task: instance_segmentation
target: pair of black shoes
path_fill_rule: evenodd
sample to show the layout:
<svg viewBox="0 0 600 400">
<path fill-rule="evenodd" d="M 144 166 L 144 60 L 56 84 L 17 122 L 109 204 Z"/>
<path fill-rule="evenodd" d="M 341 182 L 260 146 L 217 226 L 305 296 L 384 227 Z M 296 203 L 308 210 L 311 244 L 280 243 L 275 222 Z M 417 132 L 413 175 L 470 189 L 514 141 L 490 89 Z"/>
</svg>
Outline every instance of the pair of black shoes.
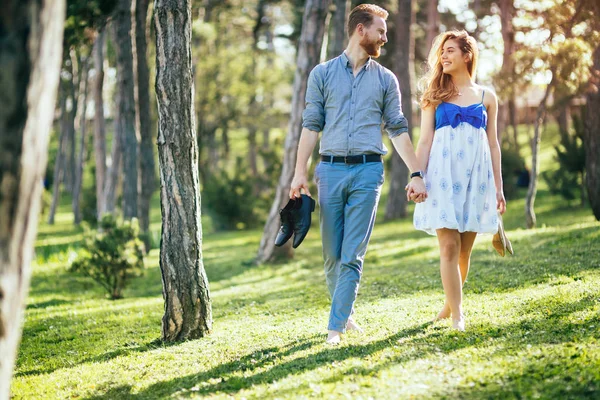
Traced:
<svg viewBox="0 0 600 400">
<path fill-rule="evenodd" d="M 308 195 L 302 194 L 300 198 L 291 199 L 284 208 L 280 210 L 281 226 L 275 241 L 275 245 L 279 247 L 285 244 L 294 234 L 293 248 L 297 248 L 302 242 L 308 233 L 311 223 L 311 214 L 315 208 L 315 201 Z"/>
</svg>

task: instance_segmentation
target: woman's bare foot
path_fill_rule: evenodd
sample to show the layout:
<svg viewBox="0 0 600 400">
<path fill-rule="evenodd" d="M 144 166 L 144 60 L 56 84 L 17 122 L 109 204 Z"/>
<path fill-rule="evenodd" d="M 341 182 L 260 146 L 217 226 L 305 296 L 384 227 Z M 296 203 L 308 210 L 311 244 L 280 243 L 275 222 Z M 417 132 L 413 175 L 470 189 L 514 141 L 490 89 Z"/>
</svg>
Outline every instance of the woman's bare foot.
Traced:
<svg viewBox="0 0 600 400">
<path fill-rule="evenodd" d="M 341 332 L 330 330 L 328 332 L 328 336 L 326 342 L 328 344 L 332 345 L 336 345 L 340 343 L 341 339 Z"/>
<path fill-rule="evenodd" d="M 359 333 L 363 333 L 364 332 L 362 328 L 354 321 L 352 317 L 349 317 L 346 326 L 346 330 L 349 331 L 355 331 Z"/>
<path fill-rule="evenodd" d="M 446 319 L 451 317 L 451 310 L 448 304 L 446 303 L 445 303 L 442 309 L 434 319 L 433 322 L 437 322 L 435 321 Z"/>
<path fill-rule="evenodd" d="M 459 319 L 453 319 L 453 329 L 463 332 L 465 331 L 465 320 L 464 315 L 461 314 Z"/>
</svg>

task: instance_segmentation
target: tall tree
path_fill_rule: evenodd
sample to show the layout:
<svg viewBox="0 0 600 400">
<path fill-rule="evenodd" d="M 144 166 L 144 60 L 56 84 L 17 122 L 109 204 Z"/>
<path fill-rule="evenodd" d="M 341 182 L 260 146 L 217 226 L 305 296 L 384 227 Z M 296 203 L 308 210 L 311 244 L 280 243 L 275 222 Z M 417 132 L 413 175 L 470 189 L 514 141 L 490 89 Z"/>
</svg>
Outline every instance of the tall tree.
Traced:
<svg viewBox="0 0 600 400">
<path fill-rule="evenodd" d="M 297 149 L 302 128 L 302 114 L 305 104 L 305 97 L 309 73 L 318 63 L 325 30 L 325 22 L 329 5 L 329 0 L 306 0 L 297 58 L 297 66 L 294 80 L 292 106 L 287 136 L 285 142 L 284 158 L 282 170 L 276 191 L 275 198 L 266 222 L 257 257 L 257 262 L 265 262 L 279 256 L 292 257 L 291 241 L 276 250 L 275 240 L 279 227 L 279 210 L 284 207 L 288 200 L 289 189 L 293 178 L 297 155 Z"/>
<path fill-rule="evenodd" d="M 398 10 L 395 15 L 395 35 L 394 44 L 396 52 L 393 69 L 398 79 L 401 91 L 402 109 L 408 124 L 408 134 L 412 139 L 412 83 L 414 79 L 414 36 L 411 31 L 411 26 L 415 16 L 414 0 L 398 0 Z M 407 202 L 405 193 L 403 189 L 407 185 L 409 172 L 408 168 L 397 152 L 392 149 L 392 162 L 389 194 L 385 212 L 385 219 L 389 220 L 406 217 L 407 213 Z"/>
<path fill-rule="evenodd" d="M 8 400 L 11 380 L 21 334 L 25 299 L 28 291 L 31 270 L 30 265 L 37 228 L 43 178 L 46 166 L 49 131 L 52 123 L 59 77 L 65 9 L 64 0 L 47 1 L 13 0 L 2 6 L 0 22 L 0 81 L 2 85 L 2 106 L 0 110 L 0 317 L 0 398 Z"/>
<path fill-rule="evenodd" d="M 96 206 L 98 221 L 102 217 L 101 212 L 105 209 L 104 202 L 104 185 L 106 177 L 106 133 L 104 113 L 103 88 L 104 78 L 104 47 L 106 32 L 106 27 L 101 27 L 97 35 L 93 48 L 93 56 L 95 73 L 95 77 L 92 87 L 92 93 L 94 101 L 95 110 L 94 127 L 94 153 L 96 169 L 95 168 L 96 194 L 97 201 Z"/>
<path fill-rule="evenodd" d="M 174 341 L 202 337 L 212 330 L 212 310 L 208 282 L 202 260 L 202 234 L 198 168 L 198 158 L 195 127 L 193 95 L 194 87 L 191 60 L 191 0 L 155 0 L 156 54 L 156 90 L 158 102 L 159 129 L 158 138 L 161 191 L 162 229 L 160 260 L 165 304 L 162 328 L 163 340 Z"/>
<path fill-rule="evenodd" d="M 70 117 L 70 113 L 67 109 L 67 100 L 68 96 L 66 80 L 61 80 L 59 86 L 58 94 L 59 98 L 60 120 L 60 130 L 59 143 L 54 167 L 52 199 L 48 217 L 48 224 L 54 224 L 55 216 L 59 201 L 60 187 L 63 180 L 63 176 L 65 168 L 65 162 L 67 141 L 68 129 L 68 121 Z"/>
<path fill-rule="evenodd" d="M 80 196 L 83 183 L 83 174 L 86 157 L 86 137 L 87 133 L 86 126 L 87 101 L 88 89 L 89 57 L 85 56 L 81 60 L 81 76 L 79 85 L 77 101 L 79 104 L 77 108 L 76 124 L 74 131 L 79 133 L 79 140 L 80 140 L 74 175 L 75 179 L 73 188 L 72 205 L 74 216 L 74 222 L 76 225 L 80 224 L 82 219 L 80 203 Z"/>
<path fill-rule="evenodd" d="M 346 23 L 350 10 L 351 5 L 349 0 L 333 0 L 335 7 L 332 12 L 332 17 L 330 22 L 329 29 L 327 52 L 327 59 L 331 59 L 341 54 L 347 45 L 348 40 Z"/>
<path fill-rule="evenodd" d="M 132 48 L 132 23 L 131 0 L 119 0 L 116 7 L 114 17 L 115 39 L 115 50 L 117 58 L 117 88 L 119 92 L 118 115 L 121 132 L 123 172 L 123 217 L 127 220 L 138 216 L 138 162 L 139 140 L 135 127 L 136 122 L 134 91 L 133 60 L 134 56 Z"/>
<path fill-rule="evenodd" d="M 155 190 L 156 185 L 155 166 L 150 116 L 150 106 L 149 73 L 147 59 L 146 23 L 149 0 L 135 0 L 135 11 L 133 43 L 134 61 L 136 124 L 137 135 L 140 139 L 140 150 L 139 189 L 138 211 L 141 231 L 147 233 L 149 229 L 151 198 Z M 148 235 L 146 235 L 146 248 L 149 249 Z"/>
<path fill-rule="evenodd" d="M 439 16 L 438 7 L 439 0 L 427 0 L 427 21 L 426 38 L 427 50 L 425 53 L 425 58 L 432 47 L 434 38 L 438 35 L 440 27 L 440 20 Z"/>
<path fill-rule="evenodd" d="M 543 66 L 550 71 L 551 79 L 546 87 L 544 95 L 538 107 L 534 128 L 534 136 L 532 142 L 532 155 L 530 181 L 525 202 L 525 215 L 527 228 L 533 228 L 536 224 L 536 217 L 534 209 L 534 205 L 537 189 L 539 166 L 539 152 L 541 136 L 546 114 L 548 98 L 555 89 L 563 96 L 579 91 L 583 82 L 587 82 L 589 76 L 591 63 L 591 45 L 575 35 L 572 28 L 582 21 L 589 23 L 588 19 L 594 20 L 585 11 L 585 0 L 580 0 L 566 7 L 560 2 L 533 14 L 536 19 L 541 12 L 544 23 L 550 34 L 546 42 L 536 50 L 527 48 L 525 58 L 539 60 Z"/>
<path fill-rule="evenodd" d="M 515 75 L 515 64 L 512 56 L 515 51 L 515 33 L 513 21 L 516 11 L 514 4 L 514 0 L 500 0 L 499 5 L 500 11 L 501 29 L 504 47 L 503 52 L 503 58 L 501 70 L 499 75 L 502 79 L 499 88 L 503 95 L 499 106 L 498 119 L 498 127 L 497 131 L 498 139 L 501 140 L 502 134 L 510 124 L 513 131 L 513 144 L 518 152 L 519 148 L 517 129 L 515 98 L 515 91 L 513 82 Z"/>
<path fill-rule="evenodd" d="M 596 47 L 593 53 L 593 64 L 591 68 L 590 78 L 586 98 L 586 114 L 584 134 L 584 146 L 586 153 L 586 185 L 589 199 L 592 210 L 596 219 L 600 222 L 600 111 L 600 73 L 600 41 L 596 41 Z M 596 16 L 592 21 L 593 28 L 596 32 L 600 31 L 600 5 L 597 1 L 589 0 L 590 8 Z"/>
</svg>

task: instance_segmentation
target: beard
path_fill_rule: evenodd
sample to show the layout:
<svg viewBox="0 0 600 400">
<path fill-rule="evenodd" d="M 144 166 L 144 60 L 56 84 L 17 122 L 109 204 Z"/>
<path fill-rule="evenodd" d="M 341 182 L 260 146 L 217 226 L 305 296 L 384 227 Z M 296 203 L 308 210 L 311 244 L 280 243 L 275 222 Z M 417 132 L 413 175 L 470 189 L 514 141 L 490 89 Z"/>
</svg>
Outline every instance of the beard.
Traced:
<svg viewBox="0 0 600 400">
<path fill-rule="evenodd" d="M 366 35 L 361 41 L 359 44 L 365 51 L 368 55 L 374 58 L 376 58 L 380 56 L 380 49 L 382 44 L 383 46 L 383 43 L 377 40 L 370 40 Z"/>
</svg>

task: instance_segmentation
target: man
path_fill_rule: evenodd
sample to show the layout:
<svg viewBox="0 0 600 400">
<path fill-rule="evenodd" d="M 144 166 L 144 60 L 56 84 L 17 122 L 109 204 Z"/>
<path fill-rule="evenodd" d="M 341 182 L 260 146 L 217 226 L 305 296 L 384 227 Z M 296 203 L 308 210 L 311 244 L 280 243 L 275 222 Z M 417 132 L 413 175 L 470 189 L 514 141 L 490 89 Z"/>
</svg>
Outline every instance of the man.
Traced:
<svg viewBox="0 0 600 400">
<path fill-rule="evenodd" d="M 413 174 L 407 189 L 409 198 L 422 202 L 427 194 L 411 141 L 407 133 L 407 123 L 402 113 L 398 81 L 393 73 L 372 59 L 380 56 L 380 49 L 387 41 L 387 11 L 377 5 L 363 4 L 351 10 L 348 22 L 349 45 L 341 55 L 314 68 L 309 76 L 301 137 L 299 143 L 297 162 L 290 192 L 290 198 L 300 197 L 302 188 L 309 196 L 307 172 L 307 163 L 318 138 L 318 133 L 323 131 L 320 148 L 321 160 L 314 173 L 317 184 L 326 281 L 332 300 L 328 329 L 327 343 L 337 344 L 347 329 L 362 330 L 351 317 L 362 273 L 363 262 L 374 223 L 384 175 L 382 156 L 388 153 L 382 141 L 381 128 L 382 122 L 394 146 Z"/>
</svg>

